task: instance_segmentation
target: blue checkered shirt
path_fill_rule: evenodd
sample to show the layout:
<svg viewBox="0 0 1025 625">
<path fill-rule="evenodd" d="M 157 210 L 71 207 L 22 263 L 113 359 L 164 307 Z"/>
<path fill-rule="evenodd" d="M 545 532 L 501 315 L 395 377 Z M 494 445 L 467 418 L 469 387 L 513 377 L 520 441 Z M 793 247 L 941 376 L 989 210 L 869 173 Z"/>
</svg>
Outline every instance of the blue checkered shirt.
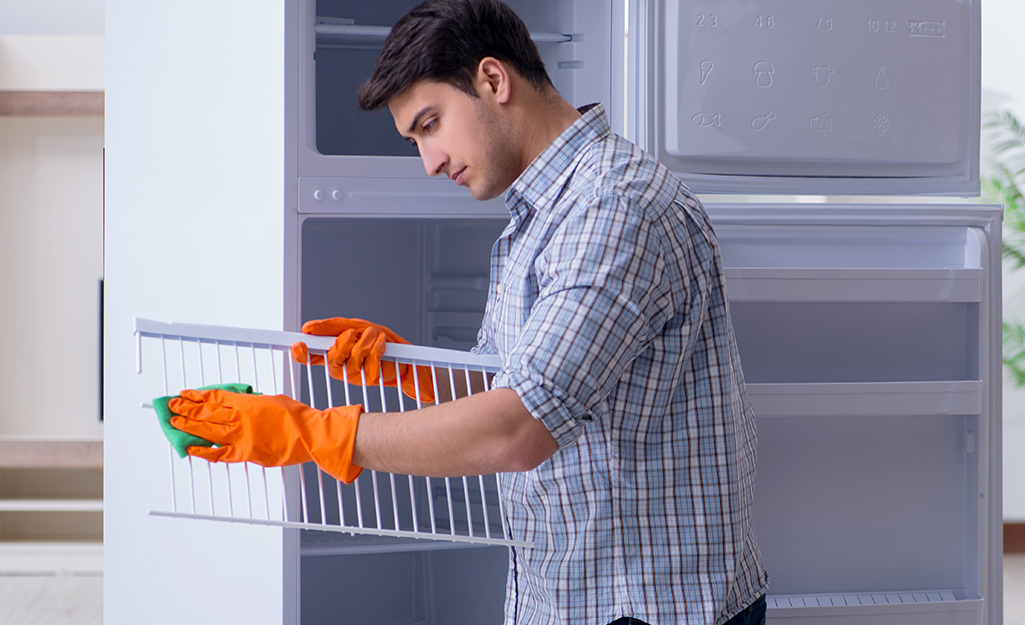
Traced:
<svg viewBox="0 0 1025 625">
<path fill-rule="evenodd" d="M 663 165 L 611 131 L 602 105 L 593 105 L 536 158 L 511 187 L 505 200 L 513 218 L 493 248 L 488 304 L 475 352 L 499 354 L 503 365 L 493 385 L 515 389 L 530 412 L 547 426 L 561 449 L 534 471 L 502 475 L 508 527 L 514 538 L 533 542 L 534 548 L 512 550 L 505 611 L 507 624 L 602 625 L 626 615 L 657 625 L 724 623 L 767 589 L 752 519 L 756 443 L 755 418 L 747 398 L 727 302 L 724 276 L 716 237 L 698 200 Z"/>
</svg>

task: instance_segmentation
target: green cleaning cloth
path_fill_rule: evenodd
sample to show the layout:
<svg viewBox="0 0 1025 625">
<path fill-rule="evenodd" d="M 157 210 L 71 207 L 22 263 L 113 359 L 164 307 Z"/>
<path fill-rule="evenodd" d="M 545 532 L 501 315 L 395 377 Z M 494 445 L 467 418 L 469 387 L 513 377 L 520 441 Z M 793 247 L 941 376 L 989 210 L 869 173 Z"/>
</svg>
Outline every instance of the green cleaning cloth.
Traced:
<svg viewBox="0 0 1025 625">
<path fill-rule="evenodd" d="M 196 446 L 213 447 L 214 443 L 174 428 L 171 424 L 171 418 L 176 415 L 169 409 L 169 401 L 178 396 L 165 396 L 153 400 L 153 406 L 164 434 L 178 454 L 182 459 L 188 455 L 186 450 L 190 446 Z M 222 390 L 236 393 L 253 394 L 252 385 L 235 383 L 206 386 L 196 390 Z"/>
</svg>

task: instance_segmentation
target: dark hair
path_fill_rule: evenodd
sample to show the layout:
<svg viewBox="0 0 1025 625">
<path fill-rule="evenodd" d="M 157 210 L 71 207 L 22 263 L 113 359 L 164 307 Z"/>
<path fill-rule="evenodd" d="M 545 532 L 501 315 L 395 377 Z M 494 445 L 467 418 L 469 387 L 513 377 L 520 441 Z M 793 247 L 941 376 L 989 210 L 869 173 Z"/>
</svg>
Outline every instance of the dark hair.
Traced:
<svg viewBox="0 0 1025 625">
<path fill-rule="evenodd" d="M 372 75 L 359 89 L 357 95 L 358 105 L 365 110 L 375 110 L 420 79 L 447 83 L 474 97 L 478 97 L 473 82 L 479 62 L 489 55 L 509 65 L 540 92 L 552 85 L 539 53 L 524 23 L 508 6 L 497 0 L 427 0 L 403 16 L 394 26 L 375 65 Z"/>
</svg>

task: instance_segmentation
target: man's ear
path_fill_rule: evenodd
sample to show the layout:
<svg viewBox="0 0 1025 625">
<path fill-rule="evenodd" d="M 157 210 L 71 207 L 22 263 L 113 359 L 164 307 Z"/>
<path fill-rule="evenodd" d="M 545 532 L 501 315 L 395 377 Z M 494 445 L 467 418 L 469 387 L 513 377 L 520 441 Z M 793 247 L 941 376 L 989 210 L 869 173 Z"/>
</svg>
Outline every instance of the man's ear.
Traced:
<svg viewBox="0 0 1025 625">
<path fill-rule="evenodd" d="M 492 100 L 499 104 L 506 104 L 511 97 L 512 85 L 512 76 L 508 67 L 501 61 L 493 57 L 485 57 L 479 62 L 476 80 L 476 87 L 481 96 Z"/>
</svg>

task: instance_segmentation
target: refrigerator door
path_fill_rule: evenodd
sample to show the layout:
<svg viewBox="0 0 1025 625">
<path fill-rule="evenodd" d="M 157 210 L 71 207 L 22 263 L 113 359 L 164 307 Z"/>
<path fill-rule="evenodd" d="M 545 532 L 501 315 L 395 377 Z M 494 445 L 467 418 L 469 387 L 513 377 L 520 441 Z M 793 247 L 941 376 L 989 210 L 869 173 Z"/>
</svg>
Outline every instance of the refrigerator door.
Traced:
<svg viewBox="0 0 1025 625">
<path fill-rule="evenodd" d="M 909 0 L 819 1 L 812 4 L 773 0 L 636 0 L 631 14 L 633 95 L 631 131 L 635 139 L 677 173 L 696 192 L 847 195 L 880 194 L 977 195 L 981 53 L 979 0 Z"/>
<path fill-rule="evenodd" d="M 721 246 L 732 317 L 750 399 L 758 419 L 759 450 L 755 522 L 766 569 L 770 573 L 769 623 L 856 623 L 860 625 L 908 625 L 915 623 L 997 624 L 1001 616 L 1000 515 L 1000 211 L 998 207 L 948 205 L 769 204 L 708 206 Z"/>
</svg>

